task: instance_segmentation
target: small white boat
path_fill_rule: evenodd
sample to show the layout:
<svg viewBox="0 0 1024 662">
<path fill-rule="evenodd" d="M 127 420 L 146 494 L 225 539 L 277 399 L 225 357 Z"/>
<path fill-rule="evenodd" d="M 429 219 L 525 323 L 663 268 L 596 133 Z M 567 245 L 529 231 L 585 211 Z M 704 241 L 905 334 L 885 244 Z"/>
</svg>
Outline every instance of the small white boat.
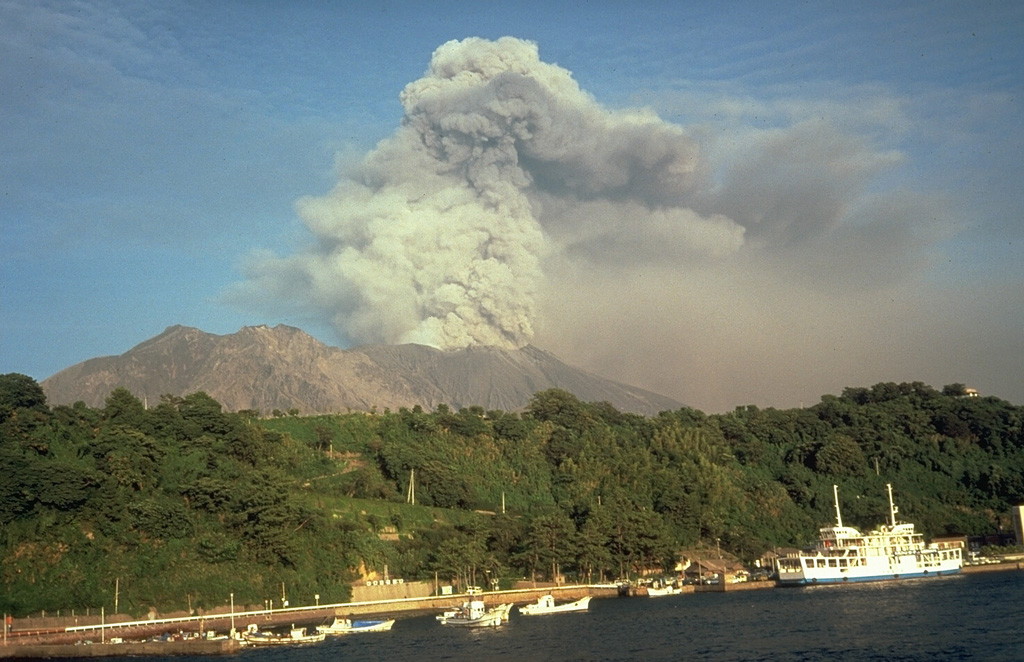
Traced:
<svg viewBox="0 0 1024 662">
<path fill-rule="evenodd" d="M 293 627 L 288 634 L 279 634 L 259 631 L 257 624 L 250 624 L 246 632 L 242 634 L 242 642 L 247 645 L 256 646 L 296 645 L 323 642 L 327 636 L 322 633 L 307 634 L 306 629 Z"/>
<path fill-rule="evenodd" d="M 650 586 L 646 588 L 648 597 L 657 597 L 671 595 L 675 595 L 681 593 L 680 589 L 671 585 L 659 587 Z"/>
<path fill-rule="evenodd" d="M 447 621 L 445 620 L 455 617 L 459 613 L 459 609 L 453 609 L 449 610 L 446 610 L 434 618 L 443 624 Z"/>
<path fill-rule="evenodd" d="M 508 621 L 512 604 L 502 604 L 492 608 L 487 607 L 482 599 L 470 592 L 471 599 L 463 604 L 460 608 L 446 611 L 436 617 L 441 624 L 459 627 L 496 627 Z"/>
<path fill-rule="evenodd" d="M 395 622 L 395 619 L 383 620 L 355 620 L 335 618 L 332 624 L 327 626 L 318 626 L 317 631 L 326 635 L 342 635 L 369 632 L 381 632 L 390 631 Z"/>
<path fill-rule="evenodd" d="M 591 596 L 584 597 L 574 602 L 556 605 L 553 596 L 549 594 L 540 597 L 536 603 L 525 605 L 519 607 L 519 612 L 524 615 L 538 615 L 569 612 L 587 611 L 588 609 Z"/>
</svg>

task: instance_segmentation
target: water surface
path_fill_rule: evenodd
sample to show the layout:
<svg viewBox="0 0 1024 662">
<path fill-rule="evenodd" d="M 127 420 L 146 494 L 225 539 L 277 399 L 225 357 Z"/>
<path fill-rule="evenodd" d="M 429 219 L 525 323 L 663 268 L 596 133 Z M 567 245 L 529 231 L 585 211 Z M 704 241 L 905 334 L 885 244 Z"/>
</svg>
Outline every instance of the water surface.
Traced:
<svg viewBox="0 0 1024 662">
<path fill-rule="evenodd" d="M 431 615 L 398 620 L 391 632 L 330 638 L 325 643 L 308 647 L 245 650 L 234 658 L 178 658 L 178 662 L 236 662 L 479 661 L 571 661 L 668 660 L 806 662 L 821 660 L 935 662 L 958 660 L 1010 661 L 1024 659 L 1024 645 L 1020 638 L 1024 617 L 1024 572 L 1011 571 L 912 581 L 679 595 L 654 598 L 613 598 L 592 600 L 590 612 L 524 617 L 513 611 L 511 622 L 497 629 L 471 630 L 443 627 Z"/>
</svg>

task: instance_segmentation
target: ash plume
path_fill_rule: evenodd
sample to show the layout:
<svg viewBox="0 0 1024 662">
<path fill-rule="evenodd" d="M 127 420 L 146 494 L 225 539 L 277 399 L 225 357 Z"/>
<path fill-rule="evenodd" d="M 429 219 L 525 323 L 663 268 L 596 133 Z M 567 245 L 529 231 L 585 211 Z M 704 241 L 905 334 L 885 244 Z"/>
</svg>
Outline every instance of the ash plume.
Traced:
<svg viewBox="0 0 1024 662">
<path fill-rule="evenodd" d="M 600 256 L 648 237 L 662 259 L 731 253 L 743 244 L 743 228 L 723 215 L 701 216 L 687 202 L 706 180 L 695 143 L 682 129 L 645 110 L 613 111 L 601 107 L 562 67 L 541 61 L 536 44 L 509 37 L 493 41 L 475 38 L 448 42 L 435 51 L 424 77 L 407 85 L 400 97 L 405 115 L 395 133 L 381 142 L 325 196 L 301 199 L 296 208 L 316 242 L 289 256 L 253 256 L 237 295 L 270 297 L 290 302 L 330 322 L 342 337 L 356 343 L 418 343 L 450 350 L 482 344 L 515 349 L 529 343 L 536 330 L 538 293 L 545 280 L 545 261 L 555 255 Z"/>
</svg>

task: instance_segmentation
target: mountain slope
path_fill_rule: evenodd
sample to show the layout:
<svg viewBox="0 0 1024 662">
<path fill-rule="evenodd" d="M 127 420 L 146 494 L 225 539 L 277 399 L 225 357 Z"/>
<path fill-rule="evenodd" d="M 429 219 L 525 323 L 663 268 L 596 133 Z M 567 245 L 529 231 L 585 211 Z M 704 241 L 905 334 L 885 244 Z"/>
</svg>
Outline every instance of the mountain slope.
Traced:
<svg viewBox="0 0 1024 662">
<path fill-rule="evenodd" d="M 101 406 L 110 391 L 121 385 L 152 405 L 164 394 L 181 395 L 203 390 L 230 410 L 253 409 L 266 413 L 296 409 L 305 414 L 420 406 L 430 410 L 443 403 L 457 409 L 473 405 L 509 411 L 523 408 L 536 391 L 559 387 L 586 401 L 607 401 L 622 411 L 650 414 L 683 406 L 672 399 L 603 378 L 569 366 L 549 353 L 530 346 L 512 352 L 486 346 L 446 352 L 420 345 L 370 346 L 346 350 L 328 346 L 297 328 L 282 325 L 246 327 L 231 335 L 213 335 L 191 327 L 173 326 L 119 356 L 98 357 L 60 371 L 41 383 L 50 404 L 69 404 L 80 400 L 91 406 Z"/>
</svg>

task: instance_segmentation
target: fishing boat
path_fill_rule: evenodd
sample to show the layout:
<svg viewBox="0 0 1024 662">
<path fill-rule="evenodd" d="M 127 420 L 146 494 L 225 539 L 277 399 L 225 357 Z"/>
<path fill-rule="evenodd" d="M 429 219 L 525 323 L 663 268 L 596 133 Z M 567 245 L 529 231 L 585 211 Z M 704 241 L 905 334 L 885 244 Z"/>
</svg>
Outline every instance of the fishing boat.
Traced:
<svg viewBox="0 0 1024 662">
<path fill-rule="evenodd" d="M 592 596 L 584 597 L 574 602 L 556 605 L 552 595 L 548 594 L 540 597 L 536 603 L 525 605 L 519 607 L 519 612 L 524 615 L 540 615 L 569 612 L 587 611 Z"/>
<path fill-rule="evenodd" d="M 510 618 L 511 611 L 514 606 L 514 603 L 503 603 L 494 608 L 501 613 L 502 618 L 503 622 L 508 622 Z"/>
<path fill-rule="evenodd" d="M 292 627 L 288 634 L 279 634 L 267 631 L 259 631 L 257 624 L 250 624 L 241 638 L 242 643 L 251 646 L 268 646 L 297 645 L 323 642 L 327 636 L 322 633 L 307 633 L 305 628 Z"/>
<path fill-rule="evenodd" d="M 890 514 L 888 522 L 867 533 L 843 525 L 838 498 L 838 487 L 834 486 L 836 525 L 820 529 L 820 538 L 814 548 L 778 559 L 778 584 L 783 586 L 875 581 L 944 576 L 960 573 L 962 566 L 962 548 L 958 545 L 925 544 L 922 534 L 915 532 L 913 523 L 899 523 L 896 518 L 898 510 L 893 501 L 891 484 L 887 484 Z"/>
<path fill-rule="evenodd" d="M 648 597 L 658 597 L 670 595 L 676 595 L 681 593 L 681 589 L 672 585 L 667 585 L 659 587 L 650 586 L 646 587 L 646 593 Z"/>
<path fill-rule="evenodd" d="M 395 622 L 395 619 L 383 620 L 355 620 L 335 618 L 332 624 L 327 626 L 318 626 L 317 631 L 326 635 L 342 635 L 369 632 L 381 632 L 390 631 Z"/>
<path fill-rule="evenodd" d="M 502 604 L 489 609 L 476 593 L 471 591 L 469 600 L 463 603 L 460 608 L 446 611 L 436 617 L 441 624 L 459 627 L 496 627 L 508 621 L 512 604 Z"/>
</svg>

